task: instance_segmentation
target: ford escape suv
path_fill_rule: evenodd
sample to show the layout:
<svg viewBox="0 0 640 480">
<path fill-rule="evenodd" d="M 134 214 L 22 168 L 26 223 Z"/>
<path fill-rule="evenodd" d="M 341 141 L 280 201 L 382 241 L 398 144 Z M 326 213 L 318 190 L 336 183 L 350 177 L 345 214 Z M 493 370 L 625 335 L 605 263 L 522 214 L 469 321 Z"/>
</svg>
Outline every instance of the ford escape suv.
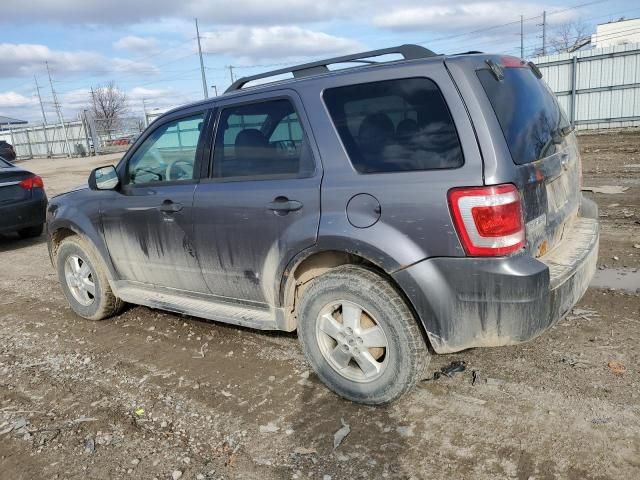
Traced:
<svg viewBox="0 0 640 480">
<path fill-rule="evenodd" d="M 126 302 L 259 329 L 296 330 L 309 363 L 328 388 L 353 401 L 378 404 L 396 400 L 422 378 L 430 353 L 454 352 L 473 347 L 509 345 L 532 339 L 564 316 L 583 295 L 596 268 L 599 233 L 596 206 L 580 194 L 581 162 L 572 127 L 535 66 L 517 58 L 475 53 L 445 56 L 417 46 L 407 45 L 310 63 L 237 80 L 224 95 L 170 111 L 152 123 L 117 164 L 93 170 L 86 187 L 51 199 L 47 217 L 49 251 L 66 297 L 75 313 L 92 321 L 114 316 Z"/>
</svg>

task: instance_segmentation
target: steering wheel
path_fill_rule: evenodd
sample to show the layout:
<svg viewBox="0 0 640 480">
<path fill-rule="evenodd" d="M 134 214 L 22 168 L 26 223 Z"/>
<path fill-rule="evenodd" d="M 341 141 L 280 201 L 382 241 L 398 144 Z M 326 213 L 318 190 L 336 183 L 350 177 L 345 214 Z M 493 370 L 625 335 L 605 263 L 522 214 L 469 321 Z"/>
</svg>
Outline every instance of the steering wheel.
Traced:
<svg viewBox="0 0 640 480">
<path fill-rule="evenodd" d="M 167 181 L 184 179 L 186 175 L 187 176 L 192 175 L 193 171 L 193 163 L 187 160 L 179 159 L 172 162 L 167 166 L 165 178 Z"/>
</svg>

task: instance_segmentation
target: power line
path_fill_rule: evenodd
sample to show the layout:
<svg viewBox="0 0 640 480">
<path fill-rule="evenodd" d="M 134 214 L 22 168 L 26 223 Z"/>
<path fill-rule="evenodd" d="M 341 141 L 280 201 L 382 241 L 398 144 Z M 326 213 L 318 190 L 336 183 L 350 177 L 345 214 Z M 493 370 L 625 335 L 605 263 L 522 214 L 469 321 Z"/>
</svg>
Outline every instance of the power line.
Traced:
<svg viewBox="0 0 640 480">
<path fill-rule="evenodd" d="M 619 38 L 623 38 L 635 34 L 640 33 L 640 27 L 635 27 L 623 31 L 621 30 L 613 32 L 606 34 L 599 34 L 601 35 L 594 34 L 597 40 L 613 40 Z M 570 42 L 574 40 L 574 42 L 584 37 L 582 36 L 572 36 L 565 39 Z M 527 50 L 530 52 L 534 52 L 538 47 L 531 47 Z M 565 51 L 560 53 L 566 53 Z"/>
<path fill-rule="evenodd" d="M 640 11 L 640 8 L 636 8 L 634 9 L 630 9 L 620 10 L 603 15 L 599 15 L 583 19 L 583 21 L 587 22 L 599 20 L 605 18 L 610 18 L 617 15 L 623 14 L 627 14 L 631 12 Z M 504 38 L 500 38 L 493 40 L 489 40 L 482 42 L 482 46 L 493 45 L 497 45 L 504 46 Z M 525 57 L 528 51 L 529 52 L 540 50 L 539 44 L 535 46 L 525 46 Z M 508 49 L 508 51 L 515 53 L 519 50 L 514 44 L 513 48 Z M 526 22 L 530 19 L 526 18 L 523 20 Z M 460 42 L 467 42 L 461 39 Z M 552 12 L 547 14 L 550 15 L 555 12 Z M 459 48 L 464 48 L 464 44 L 462 44 L 463 46 Z M 514 35 L 520 35 L 515 33 L 514 33 Z M 451 49 L 455 51 L 455 48 Z M 499 50 L 507 51 L 503 49 Z"/>
<path fill-rule="evenodd" d="M 449 35 L 419 42 L 417 42 L 419 45 L 430 44 L 455 38 L 472 35 L 505 27 L 519 24 L 521 20 L 517 20 L 509 22 L 481 28 L 466 32 L 462 32 L 458 34 Z M 600 3 L 604 3 L 610 0 L 596 0 L 576 5 L 563 9 L 550 12 L 546 15 L 554 15 Z M 543 15 L 537 15 L 524 19 L 525 21 L 541 19 Z"/>
</svg>

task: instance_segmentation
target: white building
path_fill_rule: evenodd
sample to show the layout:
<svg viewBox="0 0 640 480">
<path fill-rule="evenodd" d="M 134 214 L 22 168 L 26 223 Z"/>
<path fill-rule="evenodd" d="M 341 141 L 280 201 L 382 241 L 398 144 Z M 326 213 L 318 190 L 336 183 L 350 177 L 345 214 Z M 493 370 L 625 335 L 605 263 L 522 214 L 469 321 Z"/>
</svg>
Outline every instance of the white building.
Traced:
<svg viewBox="0 0 640 480">
<path fill-rule="evenodd" d="M 597 25 L 596 33 L 592 35 L 591 42 L 594 48 L 603 48 L 620 45 L 640 43 L 640 18 L 636 19 L 622 20 Z"/>
</svg>

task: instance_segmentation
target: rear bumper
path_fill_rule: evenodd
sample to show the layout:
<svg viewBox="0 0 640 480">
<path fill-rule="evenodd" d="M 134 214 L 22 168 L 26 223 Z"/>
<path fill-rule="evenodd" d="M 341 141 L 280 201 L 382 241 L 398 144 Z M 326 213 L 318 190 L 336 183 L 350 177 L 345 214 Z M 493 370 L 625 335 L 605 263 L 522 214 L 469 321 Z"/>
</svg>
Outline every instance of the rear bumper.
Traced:
<svg viewBox="0 0 640 480">
<path fill-rule="evenodd" d="M 47 201 L 47 197 L 43 190 L 34 190 L 31 199 L 0 206 L 0 233 L 14 232 L 21 229 L 44 224 L 45 220 Z"/>
<path fill-rule="evenodd" d="M 437 258 L 425 260 L 393 275 L 409 298 L 424 325 L 434 350 L 439 353 L 455 352 L 473 347 L 512 345 L 533 339 L 566 315 L 584 294 L 595 272 L 598 252 L 599 230 L 597 220 L 578 216 L 570 231 L 565 233 L 562 245 L 541 259 L 535 259 L 526 254 L 497 259 L 481 258 Z"/>
</svg>

